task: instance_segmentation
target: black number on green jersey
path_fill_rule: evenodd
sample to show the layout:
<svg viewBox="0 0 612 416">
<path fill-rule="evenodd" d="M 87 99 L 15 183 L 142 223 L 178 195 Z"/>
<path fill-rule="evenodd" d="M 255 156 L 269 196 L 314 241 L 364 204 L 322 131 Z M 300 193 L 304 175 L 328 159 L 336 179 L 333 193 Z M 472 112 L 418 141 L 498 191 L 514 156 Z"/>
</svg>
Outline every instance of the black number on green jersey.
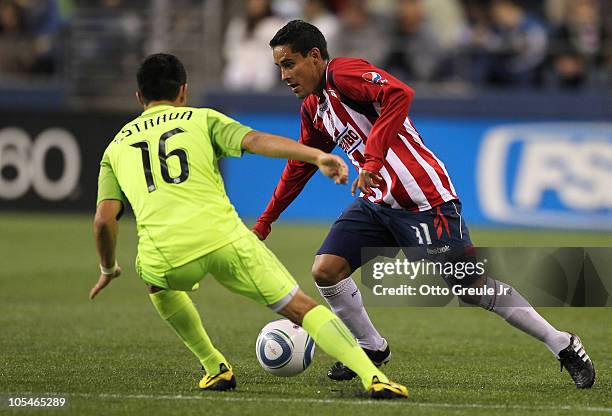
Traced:
<svg viewBox="0 0 612 416">
<path fill-rule="evenodd" d="M 161 135 L 159 143 L 159 151 L 158 155 L 160 162 L 162 176 L 165 182 L 172 184 L 178 184 L 187 180 L 189 175 L 189 170 L 188 159 L 186 151 L 182 149 L 176 149 L 166 154 L 166 141 L 174 135 L 185 131 L 180 128 L 176 128 Z M 149 145 L 147 141 L 133 143 L 131 147 L 140 148 L 142 153 L 143 167 L 148 190 L 149 194 L 157 189 L 154 180 L 151 168 Z M 175 177 L 170 176 L 167 164 L 167 158 L 174 156 L 179 158 L 181 170 L 179 176 Z"/>
<path fill-rule="evenodd" d="M 141 149 L 143 165 L 144 172 L 148 190 L 149 194 L 150 193 L 156 190 L 156 187 L 151 169 L 151 164 L 149 154 L 149 144 L 144 141 L 142 142 L 138 142 L 131 145 L 133 147 Z"/>
<path fill-rule="evenodd" d="M 178 184 L 188 179 L 189 173 L 189 168 L 187 154 L 185 150 L 181 149 L 176 149 L 167 154 L 165 149 L 167 140 L 174 135 L 185 131 L 180 128 L 176 128 L 161 135 L 159 145 L 159 155 L 162 177 L 168 183 Z M 180 175 L 176 177 L 171 177 L 166 162 L 167 158 L 171 157 L 176 156 L 179 158 L 181 170 Z"/>
</svg>

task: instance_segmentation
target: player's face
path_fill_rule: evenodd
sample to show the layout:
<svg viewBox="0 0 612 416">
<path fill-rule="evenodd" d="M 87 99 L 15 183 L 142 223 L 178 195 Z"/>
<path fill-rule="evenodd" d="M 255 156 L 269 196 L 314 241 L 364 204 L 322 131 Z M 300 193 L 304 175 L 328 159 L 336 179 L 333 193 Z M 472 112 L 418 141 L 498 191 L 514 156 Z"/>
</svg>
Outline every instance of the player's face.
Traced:
<svg viewBox="0 0 612 416">
<path fill-rule="evenodd" d="M 286 45 L 281 45 L 273 48 L 273 56 L 275 64 L 280 68 L 282 80 L 289 86 L 294 94 L 299 98 L 304 98 L 314 92 L 320 85 L 322 60 L 318 49 L 314 48 L 305 56 L 298 52 L 293 52 L 290 46 Z"/>
</svg>

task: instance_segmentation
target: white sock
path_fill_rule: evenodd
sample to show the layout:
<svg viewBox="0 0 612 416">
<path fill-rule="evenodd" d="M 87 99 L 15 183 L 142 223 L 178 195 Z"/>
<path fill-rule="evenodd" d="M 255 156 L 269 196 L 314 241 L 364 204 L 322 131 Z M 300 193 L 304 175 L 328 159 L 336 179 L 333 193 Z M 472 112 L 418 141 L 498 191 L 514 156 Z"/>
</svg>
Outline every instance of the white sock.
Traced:
<svg viewBox="0 0 612 416">
<path fill-rule="evenodd" d="M 372 350 L 381 350 L 385 348 L 387 344 L 375 328 L 372 323 L 363 305 L 362 297 L 360 292 L 352 278 L 348 277 L 333 286 L 316 286 L 329 305 L 331 309 L 344 323 L 348 327 L 359 343 L 361 347 Z"/>
<path fill-rule="evenodd" d="M 570 335 L 565 332 L 559 331 L 555 328 L 547 321 L 512 287 L 502 282 L 487 277 L 486 288 L 494 288 L 494 295 L 486 296 L 482 296 L 480 306 L 486 309 L 494 312 L 503 318 L 510 324 L 541 341 L 545 343 L 548 348 L 554 355 L 558 357 L 558 353 L 569 345 L 570 339 Z M 499 295 L 501 287 L 504 290 L 503 295 Z"/>
</svg>

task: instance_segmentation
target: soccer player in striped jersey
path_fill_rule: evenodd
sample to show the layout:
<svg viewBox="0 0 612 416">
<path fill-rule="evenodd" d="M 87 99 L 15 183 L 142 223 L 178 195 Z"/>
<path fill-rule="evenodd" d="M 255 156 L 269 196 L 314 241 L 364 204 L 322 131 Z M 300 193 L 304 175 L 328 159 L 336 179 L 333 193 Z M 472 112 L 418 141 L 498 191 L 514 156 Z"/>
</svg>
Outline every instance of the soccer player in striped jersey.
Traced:
<svg viewBox="0 0 612 416">
<path fill-rule="evenodd" d="M 328 309 L 316 303 L 302 291 L 287 270 L 241 221 L 226 194 L 218 164 L 220 157 L 240 157 L 245 151 L 271 157 L 291 158 L 314 164 L 337 183 L 347 183 L 347 167 L 341 158 L 278 136 L 255 131 L 212 109 L 188 107 L 186 75 L 183 65 L 173 55 L 155 54 L 145 59 L 138 72 L 138 100 L 145 109 L 141 115 L 124 126 L 107 147 L 100 165 L 97 206 L 94 230 L 100 262 L 100 275 L 90 294 L 91 300 L 121 273 L 115 254 L 119 217 L 129 202 L 135 214 L 139 238 L 136 266 L 139 276 L 148 285 L 151 301 L 161 318 L 167 322 L 199 360 L 206 372 L 198 386 L 204 390 L 229 390 L 237 386 L 230 362 L 213 345 L 187 292 L 197 289 L 200 281 L 209 273 L 228 289 L 269 307 L 306 329 L 320 348 L 338 359 L 343 359 L 360 377 L 365 388 L 373 398 L 406 398 L 407 388 L 390 381 L 367 357 L 344 324 Z"/>
<path fill-rule="evenodd" d="M 414 91 L 387 72 L 357 58 L 329 58 L 325 38 L 314 25 L 295 19 L 279 30 L 270 42 L 275 63 L 280 69 L 282 79 L 297 97 L 302 99 L 300 142 L 327 152 L 338 146 L 346 153 L 360 174 L 353 184 L 353 193 L 358 187 L 362 194 L 337 219 L 316 255 L 312 270 L 317 287 L 332 309 L 346 324 L 373 362 L 379 366 L 389 361 L 391 353 L 388 344 L 375 328 L 364 308 L 360 292 L 350 275 L 370 258 L 362 258 L 361 248 L 366 247 L 422 247 L 423 255 L 438 261 L 471 261 L 474 251 L 468 230 L 461 215 L 461 204 L 445 166 L 426 145 L 408 115 Z M 577 336 L 555 329 L 513 288 L 489 277 L 475 276 L 469 279 L 444 276 L 447 283 L 483 289 L 479 293 L 498 292 L 501 286 L 507 294 L 502 296 L 462 296 L 465 302 L 479 305 L 501 316 L 510 324 L 544 342 L 567 370 L 578 387 L 589 388 L 596 378 L 593 365 Z M 289 161 L 266 209 L 252 229 L 262 241 L 271 231 L 271 225 L 298 195 L 316 170 L 316 166 L 298 161 Z M 347 380 L 355 377 L 355 373 L 338 361 L 327 373 L 333 380 Z"/>
</svg>

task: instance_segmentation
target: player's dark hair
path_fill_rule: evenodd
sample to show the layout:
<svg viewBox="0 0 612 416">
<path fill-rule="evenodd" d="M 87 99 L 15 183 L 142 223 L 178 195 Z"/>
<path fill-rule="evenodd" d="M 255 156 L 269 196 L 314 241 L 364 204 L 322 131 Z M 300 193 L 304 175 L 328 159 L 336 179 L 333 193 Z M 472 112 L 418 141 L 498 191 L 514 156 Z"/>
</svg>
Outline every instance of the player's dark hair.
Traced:
<svg viewBox="0 0 612 416">
<path fill-rule="evenodd" d="M 318 48 L 323 59 L 329 59 L 329 54 L 327 48 L 327 43 L 325 37 L 316 26 L 301 20 L 292 20 L 279 30 L 272 39 L 269 44 L 272 48 L 283 45 L 288 45 L 293 52 L 299 52 L 302 56 L 306 56 L 311 49 Z"/>
<path fill-rule="evenodd" d="M 157 53 L 149 56 L 142 62 L 138 71 L 137 76 L 138 87 L 142 98 L 146 104 L 152 101 L 158 101 L 162 100 L 173 101 L 178 97 L 180 87 L 186 83 L 186 72 L 184 67 L 178 58 L 173 55 L 161 53 Z"/>
</svg>

